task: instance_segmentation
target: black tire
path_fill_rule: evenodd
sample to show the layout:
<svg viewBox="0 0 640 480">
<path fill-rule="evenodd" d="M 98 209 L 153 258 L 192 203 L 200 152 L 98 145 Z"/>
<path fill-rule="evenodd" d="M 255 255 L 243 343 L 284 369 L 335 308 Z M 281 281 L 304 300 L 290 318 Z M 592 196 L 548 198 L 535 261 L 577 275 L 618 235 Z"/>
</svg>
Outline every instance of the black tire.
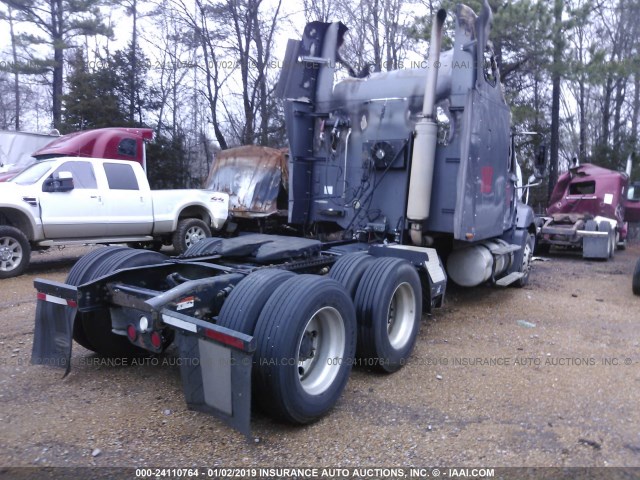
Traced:
<svg viewBox="0 0 640 480">
<path fill-rule="evenodd" d="M 551 245 L 547 243 L 544 243 L 536 242 L 534 252 L 535 255 L 547 255 L 550 253 L 550 249 Z"/>
<path fill-rule="evenodd" d="M 205 238 L 191 245 L 182 255 L 182 257 L 187 258 L 202 256 L 206 256 L 216 254 L 222 241 L 222 238 L 213 237 Z"/>
<path fill-rule="evenodd" d="M 0 225 L 0 279 L 9 278 L 21 275 L 29 264 L 31 252 L 31 247 L 25 234 L 17 228 L 6 225 Z"/>
<path fill-rule="evenodd" d="M 217 324 L 249 335 L 253 335 L 257 321 L 264 306 L 277 287 L 295 275 L 291 272 L 278 269 L 262 269 L 251 273 L 235 286 L 222 306 Z"/>
<path fill-rule="evenodd" d="M 638 259 L 635 268 L 632 280 L 632 290 L 635 295 L 640 295 L 640 259 Z"/>
<path fill-rule="evenodd" d="M 374 261 L 375 258 L 363 252 L 345 254 L 336 261 L 329 272 L 329 276 L 342 284 L 351 298 L 354 299 L 359 284 L 363 274 L 367 267 Z"/>
<path fill-rule="evenodd" d="M 77 286 L 84 284 L 93 279 L 95 269 L 101 265 L 102 261 L 118 252 L 128 250 L 124 247 L 110 247 L 99 248 L 90 252 L 79 259 L 70 270 L 65 282 L 70 285 Z M 87 337 L 83 327 L 82 318 L 84 313 L 78 312 L 74 321 L 73 336 L 74 340 L 82 346 L 94 352 L 95 349 Z"/>
<path fill-rule="evenodd" d="M 355 300 L 358 322 L 357 356 L 365 361 L 364 364 L 389 373 L 396 371 L 405 364 L 414 347 L 420 325 L 422 309 L 422 290 L 419 276 L 415 268 L 407 261 L 396 258 L 379 258 L 365 270 L 358 288 Z M 393 319 L 398 313 L 400 322 Z"/>
<path fill-rule="evenodd" d="M 260 408 L 274 417 L 298 424 L 310 423 L 320 418 L 334 406 L 346 385 L 353 361 L 356 344 L 356 318 L 353 303 L 344 291 L 344 287 L 335 280 L 313 275 L 295 275 L 277 288 L 262 310 L 255 331 L 257 346 L 255 357 L 257 364 L 254 370 L 254 384 L 260 393 L 256 400 Z"/>
<path fill-rule="evenodd" d="M 535 249 L 535 236 L 529 232 L 524 248 L 522 262 L 520 266 L 518 271 L 524 273 L 524 276 L 513 283 L 515 287 L 521 288 L 525 286 L 529 283 L 529 279 L 532 266 L 532 261 L 533 253 Z"/>
<path fill-rule="evenodd" d="M 196 244 L 198 241 L 211 236 L 211 231 L 207 224 L 202 220 L 195 218 L 187 218 L 179 221 L 177 229 L 172 238 L 172 243 L 177 254 L 179 255 L 185 252 L 192 245 Z"/>
<path fill-rule="evenodd" d="M 88 345 L 82 345 L 104 357 L 132 357 L 149 356 L 149 352 L 132 344 L 126 336 L 118 335 L 112 332 L 111 316 L 109 310 L 101 310 L 85 313 L 81 316 L 80 320 L 84 334 L 84 339 Z M 105 276 L 123 268 L 158 264 L 169 258 L 165 255 L 157 252 L 123 248 L 110 254 L 105 253 L 97 258 L 88 268 L 90 272 L 84 279 L 83 283 Z"/>
</svg>

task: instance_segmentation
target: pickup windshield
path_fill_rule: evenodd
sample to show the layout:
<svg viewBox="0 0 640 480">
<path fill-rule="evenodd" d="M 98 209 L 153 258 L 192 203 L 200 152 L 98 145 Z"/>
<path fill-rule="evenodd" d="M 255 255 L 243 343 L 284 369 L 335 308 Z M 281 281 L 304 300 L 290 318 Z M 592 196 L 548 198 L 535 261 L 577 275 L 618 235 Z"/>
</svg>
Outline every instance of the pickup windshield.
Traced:
<svg viewBox="0 0 640 480">
<path fill-rule="evenodd" d="M 16 183 L 20 185 L 32 185 L 49 172 L 52 166 L 53 161 L 41 161 L 32 165 L 26 169 L 10 180 L 10 182 Z"/>
</svg>

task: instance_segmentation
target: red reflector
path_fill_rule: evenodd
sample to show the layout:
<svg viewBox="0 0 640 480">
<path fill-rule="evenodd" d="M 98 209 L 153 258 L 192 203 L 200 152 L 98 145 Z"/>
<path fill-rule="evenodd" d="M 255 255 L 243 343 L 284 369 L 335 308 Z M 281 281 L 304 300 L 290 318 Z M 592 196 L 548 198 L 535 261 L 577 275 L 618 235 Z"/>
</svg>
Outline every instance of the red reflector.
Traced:
<svg viewBox="0 0 640 480">
<path fill-rule="evenodd" d="M 162 344 L 162 339 L 159 333 L 155 331 L 151 333 L 151 342 L 154 347 L 158 349 L 161 348 Z"/>
<path fill-rule="evenodd" d="M 492 191 L 494 170 L 493 167 L 487 166 L 481 168 L 481 194 L 490 194 Z"/>
<path fill-rule="evenodd" d="M 214 340 L 218 341 L 222 343 L 239 349 L 244 350 L 244 342 L 241 340 L 226 334 L 215 331 L 209 329 L 205 329 L 205 335 L 210 338 Z"/>
<path fill-rule="evenodd" d="M 55 303 L 61 305 L 66 305 L 70 307 L 76 308 L 78 303 L 74 300 L 65 299 L 47 294 L 42 292 L 37 292 L 37 300 L 46 301 L 51 303 Z"/>
<path fill-rule="evenodd" d="M 127 328 L 127 334 L 129 338 L 132 342 L 136 340 L 137 336 L 137 331 L 134 325 L 129 325 Z"/>
</svg>

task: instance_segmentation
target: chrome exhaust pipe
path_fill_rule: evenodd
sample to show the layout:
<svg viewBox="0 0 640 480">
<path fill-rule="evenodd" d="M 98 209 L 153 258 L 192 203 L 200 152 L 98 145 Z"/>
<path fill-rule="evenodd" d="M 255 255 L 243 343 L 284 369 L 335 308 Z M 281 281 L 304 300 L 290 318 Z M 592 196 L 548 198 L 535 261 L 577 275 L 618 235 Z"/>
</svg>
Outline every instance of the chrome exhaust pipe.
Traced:
<svg viewBox="0 0 640 480">
<path fill-rule="evenodd" d="M 434 17 L 429 48 L 429 60 L 427 64 L 427 77 L 424 95 L 422 117 L 416 124 L 415 132 L 407 209 L 407 218 L 410 224 L 410 235 L 413 243 L 421 246 L 423 242 L 422 224 L 429 216 L 437 138 L 437 124 L 434 112 L 438 71 L 444 21 L 447 15 L 446 10 L 440 8 Z"/>
</svg>

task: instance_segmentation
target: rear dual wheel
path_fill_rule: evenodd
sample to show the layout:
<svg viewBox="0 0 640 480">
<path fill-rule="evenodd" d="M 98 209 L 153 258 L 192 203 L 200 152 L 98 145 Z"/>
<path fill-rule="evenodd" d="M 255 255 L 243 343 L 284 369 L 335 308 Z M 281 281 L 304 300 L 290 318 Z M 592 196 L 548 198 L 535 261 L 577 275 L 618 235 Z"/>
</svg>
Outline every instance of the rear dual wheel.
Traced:
<svg viewBox="0 0 640 480">
<path fill-rule="evenodd" d="M 223 305 L 217 320 L 218 325 L 254 336 L 257 341 L 253 372 L 253 397 L 257 406 L 272 416 L 294 423 L 305 424 L 318 419 L 334 406 L 346 385 L 354 357 L 356 341 L 356 323 L 354 305 L 340 284 L 328 278 L 314 275 L 297 275 L 280 269 L 264 269 L 253 272 L 235 286 Z"/>
<path fill-rule="evenodd" d="M 363 364 L 387 372 L 394 372 L 405 364 L 413 349 L 418 334 L 421 317 L 422 297 L 422 290 L 419 276 L 415 268 L 407 261 L 396 258 L 376 258 L 363 253 L 352 253 L 343 256 L 334 264 L 329 275 L 341 283 L 354 300 L 358 319 L 358 330 L 357 355 Z"/>
<path fill-rule="evenodd" d="M 370 364 L 388 372 L 394 371 L 402 366 L 412 351 L 418 332 L 421 313 L 421 284 L 415 268 L 404 260 L 389 258 L 376 259 L 364 254 L 348 254 L 335 263 L 330 278 L 313 275 L 295 275 L 289 272 L 273 269 L 259 270 L 250 274 L 235 287 L 225 302 L 218 317 L 219 325 L 254 336 L 258 345 L 254 356 L 253 381 L 253 397 L 257 406 L 270 415 L 294 423 L 304 424 L 317 420 L 334 406 L 345 387 L 356 353 Z M 356 298 L 355 307 L 349 293 Z M 359 323 L 355 321 L 357 305 Z"/>
<path fill-rule="evenodd" d="M 329 278 L 312 275 L 297 275 L 281 284 L 274 292 L 266 303 L 257 322 L 254 335 L 257 340 L 256 360 L 258 364 L 255 370 L 254 381 L 258 404 L 264 410 L 271 415 L 293 423 L 305 424 L 319 419 L 334 406 L 346 385 L 352 365 L 356 344 L 356 318 L 353 303 L 339 283 Z"/>
<path fill-rule="evenodd" d="M 405 364 L 414 347 L 419 329 L 422 310 L 422 290 L 419 276 L 415 268 L 407 261 L 396 258 L 379 258 L 366 269 L 359 283 L 355 298 L 355 303 L 358 320 L 358 332 L 357 355 L 364 363 L 384 372 L 395 372 Z"/>
<path fill-rule="evenodd" d="M 93 251 L 83 257 L 72 267 L 66 280 L 67 284 L 78 286 L 125 268 L 160 264 L 169 257 L 157 252 L 133 249 L 122 247 L 104 247 Z M 111 313 L 107 308 L 93 312 L 77 313 L 74 323 L 74 340 L 84 347 L 105 357 L 132 357 L 150 355 L 147 351 L 132 344 L 126 336 L 116 334 L 112 332 Z"/>
</svg>

